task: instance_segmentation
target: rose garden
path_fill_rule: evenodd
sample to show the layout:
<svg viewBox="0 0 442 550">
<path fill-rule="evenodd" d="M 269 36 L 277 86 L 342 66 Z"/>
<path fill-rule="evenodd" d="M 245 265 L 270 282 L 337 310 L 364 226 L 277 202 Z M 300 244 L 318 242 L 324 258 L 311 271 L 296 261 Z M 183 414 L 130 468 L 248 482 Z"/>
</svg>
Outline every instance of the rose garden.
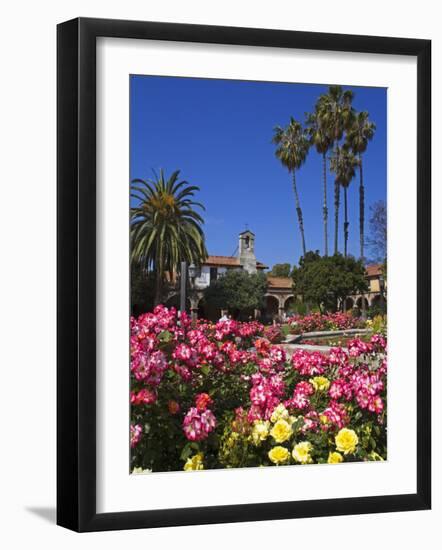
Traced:
<svg viewBox="0 0 442 550">
<path fill-rule="evenodd" d="M 193 322 L 183 313 L 178 317 L 176 310 L 158 306 L 154 311 L 131 320 L 131 386 L 132 420 L 131 425 L 132 469 L 136 472 L 272 466 L 386 460 L 386 403 L 387 345 L 383 322 L 372 324 L 364 338 L 349 339 L 344 347 L 330 347 L 325 351 L 305 350 L 305 346 L 285 344 L 283 330 L 298 333 L 305 328 L 359 328 L 365 323 L 346 314 L 316 315 L 290 319 L 287 326 L 264 326 L 256 322 L 221 321 L 215 324 L 199 321 Z"/>
</svg>

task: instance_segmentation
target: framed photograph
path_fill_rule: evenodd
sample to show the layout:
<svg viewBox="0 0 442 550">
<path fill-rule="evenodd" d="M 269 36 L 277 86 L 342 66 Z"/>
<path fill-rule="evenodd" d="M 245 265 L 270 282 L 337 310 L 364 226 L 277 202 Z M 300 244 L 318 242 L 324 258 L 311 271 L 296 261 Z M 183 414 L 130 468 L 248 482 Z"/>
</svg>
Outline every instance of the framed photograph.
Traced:
<svg viewBox="0 0 442 550">
<path fill-rule="evenodd" d="M 426 40 L 81 18 L 58 25 L 58 419 L 57 524 L 78 532 L 430 509 L 431 503 L 430 257 L 431 43 Z"/>
</svg>

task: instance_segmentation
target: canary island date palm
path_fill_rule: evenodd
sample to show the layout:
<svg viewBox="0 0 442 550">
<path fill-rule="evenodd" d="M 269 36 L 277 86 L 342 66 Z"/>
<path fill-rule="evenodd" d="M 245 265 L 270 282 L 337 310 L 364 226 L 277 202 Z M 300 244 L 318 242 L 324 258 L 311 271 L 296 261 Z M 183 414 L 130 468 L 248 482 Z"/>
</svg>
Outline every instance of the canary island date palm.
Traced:
<svg viewBox="0 0 442 550">
<path fill-rule="evenodd" d="M 369 142 L 373 137 L 376 129 L 376 125 L 370 121 L 368 112 L 364 111 L 356 114 L 352 124 L 347 133 L 346 138 L 346 142 L 353 152 L 359 158 L 359 173 L 360 177 L 359 194 L 359 221 L 360 243 L 360 259 L 364 262 L 364 241 L 365 237 L 364 233 L 365 213 L 365 193 L 363 177 L 362 155 L 366 150 Z"/>
<path fill-rule="evenodd" d="M 167 180 L 162 169 L 157 177 L 148 180 L 134 179 L 131 183 L 131 196 L 135 204 L 131 209 L 131 261 L 144 268 L 155 273 L 155 305 L 161 302 L 165 275 L 169 274 L 170 281 L 178 271 L 181 261 L 198 264 L 202 262 L 207 256 L 204 234 L 202 228 L 204 221 L 196 209 L 205 209 L 202 204 L 193 200 L 195 192 L 199 191 L 199 187 L 190 184 L 183 180 L 179 180 L 179 171 L 175 171 Z"/>
<path fill-rule="evenodd" d="M 344 145 L 345 146 L 335 148 L 334 153 L 331 159 L 331 169 L 335 176 L 335 211 L 339 212 L 340 192 L 340 187 L 342 186 L 344 190 L 344 257 L 347 256 L 349 230 L 348 211 L 348 200 L 347 196 L 348 188 L 355 175 L 359 161 L 350 149 Z M 335 216 L 335 224 L 337 220 Z"/>
<path fill-rule="evenodd" d="M 324 238 L 324 255 L 328 257 L 328 217 L 327 194 L 327 153 L 332 145 L 332 141 L 328 132 L 320 117 L 320 112 L 317 108 L 314 113 L 307 113 L 306 117 L 307 131 L 310 140 L 310 144 L 315 147 L 317 152 L 322 156 L 323 176 L 323 180 L 322 184 L 323 190 L 323 204 L 322 208 L 323 214 Z"/>
<path fill-rule="evenodd" d="M 302 166 L 306 159 L 310 145 L 308 137 L 301 123 L 291 117 L 289 124 L 285 127 L 278 126 L 274 128 L 274 133 L 272 141 L 276 146 L 275 155 L 288 170 L 292 177 L 292 185 L 295 197 L 295 203 L 301 237 L 303 256 L 305 256 L 306 252 L 305 236 L 303 219 L 296 179 L 296 171 Z"/>
<path fill-rule="evenodd" d="M 328 92 L 320 96 L 316 104 L 316 108 L 321 127 L 328 135 L 331 142 L 331 147 L 335 148 L 343 138 L 346 130 L 351 127 L 352 121 L 354 117 L 354 112 L 352 108 L 353 92 L 349 90 L 344 90 L 340 85 L 333 85 L 328 87 Z M 334 239 L 334 254 L 338 253 L 339 214 L 339 199 L 340 187 L 335 185 L 335 216 Z"/>
</svg>

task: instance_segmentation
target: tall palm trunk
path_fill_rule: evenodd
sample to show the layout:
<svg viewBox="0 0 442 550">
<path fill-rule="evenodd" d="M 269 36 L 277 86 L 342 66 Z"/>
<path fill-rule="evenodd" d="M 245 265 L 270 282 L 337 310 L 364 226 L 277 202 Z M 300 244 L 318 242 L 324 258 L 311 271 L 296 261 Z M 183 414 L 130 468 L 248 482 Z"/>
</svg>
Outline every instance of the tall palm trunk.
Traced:
<svg viewBox="0 0 442 550">
<path fill-rule="evenodd" d="M 365 192 L 363 180 L 362 156 L 360 153 L 359 158 L 360 179 L 359 192 L 359 219 L 360 241 L 360 257 L 361 261 L 365 264 L 364 251 L 364 240 L 365 236 L 364 234 L 365 212 Z M 365 299 L 362 299 L 362 317 L 365 318 L 366 316 L 366 306 Z"/>
<path fill-rule="evenodd" d="M 334 254 L 338 254 L 338 246 L 339 224 L 339 218 L 340 196 L 340 184 L 335 181 L 334 194 L 334 218 L 335 216 L 334 223 Z"/>
<path fill-rule="evenodd" d="M 303 218 L 298 192 L 296 183 L 295 170 L 293 170 L 292 175 L 292 180 L 293 188 L 295 196 L 296 209 L 298 218 L 300 232 L 301 236 L 303 255 L 304 257 L 306 254 L 306 250 L 304 230 Z"/>
<path fill-rule="evenodd" d="M 344 186 L 344 257 L 347 257 L 348 238 L 349 232 L 348 209 L 347 190 L 348 186 Z"/>
<path fill-rule="evenodd" d="M 326 154 L 324 151 L 323 156 L 323 212 L 324 234 L 324 255 L 328 257 L 328 230 L 327 226 L 328 220 L 327 195 L 326 178 L 327 167 Z"/>
<path fill-rule="evenodd" d="M 339 219 L 340 197 L 340 184 L 335 181 L 334 192 L 334 254 L 338 254 L 339 223 Z M 333 151 L 338 142 L 336 135 L 332 145 Z M 331 160 L 330 163 L 331 166 Z"/>
<path fill-rule="evenodd" d="M 365 192 L 363 180 L 362 155 L 360 155 L 359 160 L 360 177 L 359 196 L 359 219 L 360 241 L 360 259 L 364 262 L 364 234 L 365 212 Z"/>
</svg>

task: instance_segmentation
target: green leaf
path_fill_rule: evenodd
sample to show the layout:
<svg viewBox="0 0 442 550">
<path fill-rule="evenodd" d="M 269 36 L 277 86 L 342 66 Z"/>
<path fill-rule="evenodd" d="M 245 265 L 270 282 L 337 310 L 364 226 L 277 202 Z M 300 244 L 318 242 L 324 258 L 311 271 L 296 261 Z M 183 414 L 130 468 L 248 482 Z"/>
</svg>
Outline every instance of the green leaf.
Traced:
<svg viewBox="0 0 442 550">
<path fill-rule="evenodd" d="M 210 367 L 207 365 L 202 365 L 200 369 L 200 370 L 203 374 L 207 376 L 208 375 L 210 371 Z"/>
<path fill-rule="evenodd" d="M 180 455 L 180 459 L 184 461 L 188 461 L 186 460 L 193 454 L 192 443 L 189 442 L 184 446 Z"/>
<path fill-rule="evenodd" d="M 173 337 L 171 333 L 168 331 L 166 330 L 159 333 L 158 338 L 161 342 L 166 343 L 170 342 L 171 341 Z"/>
</svg>

